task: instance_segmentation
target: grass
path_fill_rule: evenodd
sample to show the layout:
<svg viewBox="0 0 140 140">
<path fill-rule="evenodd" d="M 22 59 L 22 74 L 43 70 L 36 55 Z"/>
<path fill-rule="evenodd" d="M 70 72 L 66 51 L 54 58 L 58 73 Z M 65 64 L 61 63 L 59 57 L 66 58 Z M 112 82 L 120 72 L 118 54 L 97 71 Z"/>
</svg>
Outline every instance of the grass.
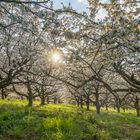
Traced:
<svg viewBox="0 0 140 140">
<path fill-rule="evenodd" d="M 93 106 L 91 111 L 87 111 L 83 109 L 78 108 L 72 105 L 56 105 L 52 104 L 44 106 L 43 107 L 39 106 L 38 102 L 35 103 L 34 107 L 30 108 L 26 107 L 27 101 L 9 100 L 0 100 L 0 140 L 140 140 L 140 118 L 136 117 L 133 110 L 129 110 L 128 112 L 119 114 L 115 112 L 115 111 L 111 109 L 107 112 L 103 109 L 101 115 L 97 115 Z"/>
</svg>

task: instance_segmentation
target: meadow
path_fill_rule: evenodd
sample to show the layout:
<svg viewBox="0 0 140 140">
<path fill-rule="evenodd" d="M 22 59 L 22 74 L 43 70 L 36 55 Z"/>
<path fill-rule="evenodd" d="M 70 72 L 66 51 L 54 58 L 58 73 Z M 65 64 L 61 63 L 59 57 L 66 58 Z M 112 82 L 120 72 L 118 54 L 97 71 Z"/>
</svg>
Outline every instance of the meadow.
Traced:
<svg viewBox="0 0 140 140">
<path fill-rule="evenodd" d="M 27 101 L 11 100 L 0 100 L 0 140 L 140 140 L 140 118 L 135 116 L 135 110 L 129 110 L 124 113 L 117 113 L 112 109 L 106 112 L 103 108 L 100 115 L 96 114 L 94 107 L 92 107 L 90 111 L 86 111 L 86 109 L 82 109 L 77 107 L 73 105 L 55 104 L 51 104 L 43 106 L 40 106 L 38 102 L 35 102 L 34 107 L 27 107 Z"/>
</svg>

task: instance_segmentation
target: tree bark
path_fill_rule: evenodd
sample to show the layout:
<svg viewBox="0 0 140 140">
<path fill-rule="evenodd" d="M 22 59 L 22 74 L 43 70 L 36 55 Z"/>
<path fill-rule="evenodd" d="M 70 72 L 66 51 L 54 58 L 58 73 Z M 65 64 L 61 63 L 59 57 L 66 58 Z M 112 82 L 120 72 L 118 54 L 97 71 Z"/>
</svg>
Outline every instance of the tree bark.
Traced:
<svg viewBox="0 0 140 140">
<path fill-rule="evenodd" d="M 43 98 L 45 97 L 41 98 L 41 104 L 39 105 L 45 105 L 45 98 Z"/>
<path fill-rule="evenodd" d="M 80 106 L 79 99 L 77 99 L 77 106 L 79 107 Z"/>
<path fill-rule="evenodd" d="M 139 104 L 139 100 L 137 96 L 136 95 L 135 102 L 135 106 L 136 112 L 138 117 L 140 117 L 140 111 Z"/>
<path fill-rule="evenodd" d="M 80 107 L 83 108 L 83 100 L 81 95 L 80 102 Z"/>
<path fill-rule="evenodd" d="M 125 113 L 126 108 L 124 107 L 122 108 Z"/>
<path fill-rule="evenodd" d="M 23 96 L 20 96 L 20 99 L 23 100 L 24 99 Z"/>
<path fill-rule="evenodd" d="M 32 107 L 33 103 L 33 98 L 30 94 L 27 99 L 28 99 L 28 106 L 31 107 Z"/>
<path fill-rule="evenodd" d="M 95 96 L 95 100 L 96 112 L 98 114 L 100 114 L 100 110 L 101 106 L 100 108 L 99 98 L 99 94 L 96 90 Z"/>
<path fill-rule="evenodd" d="M 87 106 L 87 110 L 89 110 L 90 103 L 89 96 L 87 96 L 86 105 Z"/>
<path fill-rule="evenodd" d="M 121 107 L 117 106 L 117 112 L 120 113 L 120 108 Z"/>
<path fill-rule="evenodd" d="M 49 97 L 47 97 L 47 104 L 49 104 Z"/>
<path fill-rule="evenodd" d="M 100 114 L 100 106 L 98 104 L 96 107 L 96 113 L 99 114 Z"/>
<path fill-rule="evenodd" d="M 140 109 L 138 108 L 136 109 L 137 115 L 139 118 L 140 116 Z"/>
<path fill-rule="evenodd" d="M 26 84 L 28 91 L 28 105 L 30 108 L 33 104 L 33 96 L 31 87 L 31 83 L 29 82 L 29 78 L 27 76 L 27 86 Z"/>
<path fill-rule="evenodd" d="M 2 87 L 1 92 L 1 97 L 3 101 L 5 99 L 4 90 Z"/>
<path fill-rule="evenodd" d="M 106 111 L 108 111 L 108 107 L 109 106 L 105 105 L 106 109 Z"/>
<path fill-rule="evenodd" d="M 57 97 L 54 97 L 54 104 L 57 104 Z"/>
<path fill-rule="evenodd" d="M 120 103 L 120 99 L 118 98 L 116 98 L 116 104 L 117 112 L 120 113 L 120 106 L 121 108 Z"/>
</svg>

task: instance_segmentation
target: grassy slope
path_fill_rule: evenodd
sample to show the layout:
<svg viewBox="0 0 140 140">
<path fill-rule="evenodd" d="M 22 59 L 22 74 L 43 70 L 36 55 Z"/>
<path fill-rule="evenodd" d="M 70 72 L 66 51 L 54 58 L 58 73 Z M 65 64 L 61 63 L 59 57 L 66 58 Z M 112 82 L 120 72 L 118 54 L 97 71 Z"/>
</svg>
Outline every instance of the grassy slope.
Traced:
<svg viewBox="0 0 140 140">
<path fill-rule="evenodd" d="M 50 105 L 42 107 L 38 106 L 36 102 L 36 107 L 30 108 L 26 108 L 26 101 L 4 101 L 0 100 L 0 140 L 83 140 L 97 140 L 100 136 L 100 140 L 128 140 L 140 140 L 140 118 L 134 116 L 134 111 L 130 111 L 124 114 L 124 113 L 119 114 L 111 110 L 109 112 L 101 111 L 104 112 L 100 115 L 96 115 L 94 108 L 90 111 L 83 110 L 71 105 Z"/>
</svg>

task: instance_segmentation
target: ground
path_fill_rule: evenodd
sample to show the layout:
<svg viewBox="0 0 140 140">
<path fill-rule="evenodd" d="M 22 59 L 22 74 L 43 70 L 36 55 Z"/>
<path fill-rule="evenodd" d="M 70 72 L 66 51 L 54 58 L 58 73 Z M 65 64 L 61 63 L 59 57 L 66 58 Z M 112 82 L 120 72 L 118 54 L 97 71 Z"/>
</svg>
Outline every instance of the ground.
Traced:
<svg viewBox="0 0 140 140">
<path fill-rule="evenodd" d="M 81 109 L 73 105 L 56 105 L 52 104 L 41 107 L 36 101 L 34 107 L 30 108 L 26 106 L 27 102 L 26 101 L 8 100 L 0 100 L 0 140 L 140 140 L 140 118 L 135 116 L 135 110 L 128 110 L 127 112 L 118 114 L 112 109 L 106 112 L 103 108 L 101 115 L 97 115 L 93 106 L 90 111 L 86 111 L 85 109 Z"/>
</svg>

